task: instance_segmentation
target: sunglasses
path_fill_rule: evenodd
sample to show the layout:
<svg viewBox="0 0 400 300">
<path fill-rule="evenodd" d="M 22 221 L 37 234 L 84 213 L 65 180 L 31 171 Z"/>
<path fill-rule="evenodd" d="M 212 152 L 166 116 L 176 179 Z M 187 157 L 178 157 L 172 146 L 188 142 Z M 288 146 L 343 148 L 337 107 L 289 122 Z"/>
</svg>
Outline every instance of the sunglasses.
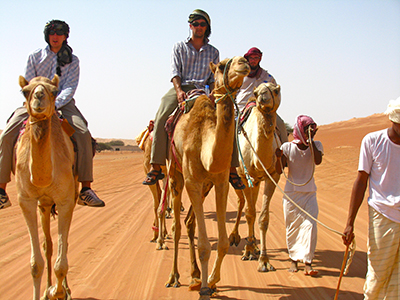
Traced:
<svg viewBox="0 0 400 300">
<path fill-rule="evenodd" d="M 64 31 L 62 30 L 50 30 L 49 33 L 49 35 L 52 35 L 57 34 L 58 36 L 65 35 Z"/>
<path fill-rule="evenodd" d="M 49 35 L 52 35 L 57 34 L 58 36 L 65 35 L 65 33 L 63 29 L 63 26 L 61 25 L 55 25 L 51 26 L 51 27 L 49 31 Z"/>
<path fill-rule="evenodd" d="M 200 27 L 206 27 L 207 25 L 207 23 L 205 22 L 194 22 L 190 24 L 194 27 L 202 26 Z"/>
</svg>

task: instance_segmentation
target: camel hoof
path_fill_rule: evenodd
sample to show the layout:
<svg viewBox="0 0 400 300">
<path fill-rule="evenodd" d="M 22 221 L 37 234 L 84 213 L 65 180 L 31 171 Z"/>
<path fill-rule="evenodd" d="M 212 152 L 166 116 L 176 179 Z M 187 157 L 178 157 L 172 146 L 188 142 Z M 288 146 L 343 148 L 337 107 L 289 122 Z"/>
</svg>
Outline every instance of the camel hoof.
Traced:
<svg viewBox="0 0 400 300">
<path fill-rule="evenodd" d="M 201 287 L 201 279 L 197 278 L 193 278 L 190 284 L 189 285 L 189 291 L 193 291 L 195 290 L 200 291 Z"/>
<path fill-rule="evenodd" d="M 263 272 L 276 271 L 276 269 L 269 263 L 261 263 L 257 270 L 259 272 Z"/>
<path fill-rule="evenodd" d="M 230 246 L 235 245 L 237 247 L 239 244 L 241 240 L 241 239 L 240 235 L 231 234 L 229 237 L 230 245 Z"/>
<path fill-rule="evenodd" d="M 255 255 L 250 255 L 249 258 L 249 260 L 258 260 L 258 257 Z"/>
<path fill-rule="evenodd" d="M 167 289 L 168 288 L 172 287 L 177 288 L 181 286 L 182 285 L 178 282 L 176 283 L 173 284 L 173 285 L 169 283 L 166 284 Z"/>
<path fill-rule="evenodd" d="M 204 288 L 201 288 L 199 293 L 201 297 L 202 296 L 211 296 L 213 292 L 211 288 L 207 287 L 202 287 Z M 202 297 L 201 299 L 203 299 Z"/>
<path fill-rule="evenodd" d="M 249 260 L 249 256 L 243 255 L 241 259 L 243 261 L 248 261 Z"/>
</svg>

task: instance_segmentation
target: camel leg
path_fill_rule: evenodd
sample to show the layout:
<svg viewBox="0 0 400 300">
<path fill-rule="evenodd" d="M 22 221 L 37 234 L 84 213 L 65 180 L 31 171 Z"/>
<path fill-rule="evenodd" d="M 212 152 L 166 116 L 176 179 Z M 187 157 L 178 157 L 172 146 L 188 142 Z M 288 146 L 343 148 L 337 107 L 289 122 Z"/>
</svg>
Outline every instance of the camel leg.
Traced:
<svg viewBox="0 0 400 300">
<path fill-rule="evenodd" d="M 180 287 L 178 267 L 178 258 L 179 242 L 181 234 L 180 213 L 181 202 L 183 186 L 184 186 L 184 180 L 182 174 L 174 169 L 170 170 L 169 188 L 172 204 L 173 202 L 173 210 L 174 214 L 173 216 L 172 233 L 174 244 L 173 266 L 167 282 L 166 283 L 166 287 Z"/>
<path fill-rule="evenodd" d="M 229 249 L 229 242 L 227 234 L 226 225 L 226 213 L 227 199 L 229 187 L 228 181 L 219 184 L 215 186 L 216 202 L 217 221 L 218 227 L 218 239 L 217 256 L 211 273 L 208 279 L 208 283 L 212 290 L 216 290 L 216 283 L 220 281 L 220 271 L 222 262 Z"/>
<path fill-rule="evenodd" d="M 229 237 L 229 241 L 231 246 L 233 245 L 238 246 L 240 242 L 241 238 L 239 234 L 239 226 L 243 209 L 245 204 L 245 200 L 244 195 L 242 190 L 235 190 L 236 193 L 238 197 L 237 201 L 238 205 L 238 207 L 236 219 L 233 229 Z"/>
<path fill-rule="evenodd" d="M 40 292 L 41 278 L 43 273 L 44 267 L 44 261 L 40 249 L 40 245 L 38 232 L 37 215 L 37 200 L 23 200 L 19 198 L 19 204 L 21 208 L 24 215 L 30 237 L 31 245 L 31 262 L 30 260 L 31 273 L 33 280 L 34 289 L 33 290 L 33 300 L 40 300 Z"/>
<path fill-rule="evenodd" d="M 270 264 L 269 259 L 267 254 L 266 241 L 266 236 L 269 224 L 269 210 L 271 199 L 276 187 L 274 183 L 268 178 L 267 178 L 264 186 L 263 201 L 259 219 L 260 237 L 260 241 L 261 253 L 259 258 L 257 271 L 262 272 L 275 271 L 275 268 Z M 273 179 L 278 183 L 280 177 L 275 171 L 272 175 Z"/>
<path fill-rule="evenodd" d="M 190 207 L 188 213 L 185 219 L 185 223 L 187 230 L 189 246 L 190 253 L 191 269 L 191 281 L 189 284 L 189 290 L 199 290 L 201 285 L 201 281 L 200 276 L 201 273 L 199 268 L 198 267 L 196 259 L 196 255 L 194 239 L 196 227 L 196 220 L 192 205 Z"/>
<path fill-rule="evenodd" d="M 150 242 L 154 243 L 158 241 L 157 240 L 159 236 L 159 226 L 158 209 L 160 201 L 161 190 L 159 186 L 158 181 L 156 184 L 152 185 L 149 186 L 153 199 L 153 206 L 154 218 L 152 230 L 153 230 L 153 237 Z"/>
<path fill-rule="evenodd" d="M 50 206 L 45 207 L 39 206 L 42 228 L 45 238 L 45 240 L 43 244 L 43 247 L 46 259 L 47 275 L 47 282 L 46 291 L 52 284 L 52 264 L 51 260 L 53 251 L 53 245 L 50 230 L 50 220 L 51 206 Z"/>
<path fill-rule="evenodd" d="M 204 217 L 203 202 L 201 191 L 202 191 L 202 183 L 191 179 L 187 179 L 185 183 L 187 192 L 191 201 L 192 206 L 197 220 L 198 230 L 198 253 L 200 261 L 201 267 L 201 285 L 200 294 L 202 297 L 199 299 L 209 299 L 207 292 L 203 296 L 203 290 L 208 291 L 209 290 L 207 281 L 208 271 L 208 264 L 210 256 L 211 250 L 211 246 L 207 235 Z"/>
<path fill-rule="evenodd" d="M 68 244 L 68 238 L 75 202 L 76 201 L 70 200 L 71 201 L 66 200 L 66 205 L 57 204 L 58 214 L 58 249 L 57 258 L 54 265 L 54 271 L 56 278 L 56 282 L 55 286 L 51 286 L 47 291 L 48 298 L 53 299 L 63 299 L 70 294 L 69 288 L 64 286 L 66 283 L 65 279 L 68 271 L 68 262 L 67 258 Z M 71 198 L 73 199 L 73 195 Z"/>
<path fill-rule="evenodd" d="M 165 220 L 166 212 L 166 202 L 164 202 L 165 193 L 168 193 L 168 191 L 165 191 L 165 188 L 160 194 L 160 198 L 159 205 L 157 210 L 158 222 L 159 226 L 158 227 L 158 232 L 157 245 L 156 249 L 158 250 L 162 250 L 163 249 L 168 250 L 168 248 L 165 244 L 165 239 L 167 235 L 166 224 Z"/>
<path fill-rule="evenodd" d="M 256 204 L 259 190 L 260 186 L 260 182 L 255 182 L 253 188 L 247 186 L 244 192 L 247 206 L 246 207 L 246 219 L 248 227 L 248 236 L 246 239 L 246 243 L 244 253 L 241 260 L 254 260 L 258 258 L 259 250 L 257 247 L 256 242 L 254 226 L 256 218 Z"/>
</svg>

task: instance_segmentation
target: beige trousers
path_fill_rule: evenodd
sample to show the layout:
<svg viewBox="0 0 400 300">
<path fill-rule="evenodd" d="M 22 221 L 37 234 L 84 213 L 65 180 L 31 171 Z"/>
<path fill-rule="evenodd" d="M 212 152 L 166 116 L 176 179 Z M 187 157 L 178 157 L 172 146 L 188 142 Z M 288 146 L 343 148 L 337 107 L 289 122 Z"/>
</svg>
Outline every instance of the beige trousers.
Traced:
<svg viewBox="0 0 400 300">
<path fill-rule="evenodd" d="M 396 300 L 400 299 L 399 289 L 400 283 L 400 265 L 399 261 L 400 249 L 400 224 L 390 220 L 379 213 L 369 205 L 369 225 L 368 248 L 368 266 L 365 285 L 364 286 L 364 299 L 370 300 L 374 299 Z"/>
</svg>

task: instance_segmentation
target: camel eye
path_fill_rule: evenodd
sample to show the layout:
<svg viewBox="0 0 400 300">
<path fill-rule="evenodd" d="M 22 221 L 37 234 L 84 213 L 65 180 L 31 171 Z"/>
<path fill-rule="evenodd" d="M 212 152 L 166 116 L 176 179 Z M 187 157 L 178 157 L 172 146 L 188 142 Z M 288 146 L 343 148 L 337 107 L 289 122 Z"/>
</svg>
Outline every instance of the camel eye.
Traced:
<svg viewBox="0 0 400 300">
<path fill-rule="evenodd" d="M 29 98 L 28 97 L 30 93 L 30 91 L 28 90 L 21 90 L 21 91 L 25 98 Z"/>
</svg>

